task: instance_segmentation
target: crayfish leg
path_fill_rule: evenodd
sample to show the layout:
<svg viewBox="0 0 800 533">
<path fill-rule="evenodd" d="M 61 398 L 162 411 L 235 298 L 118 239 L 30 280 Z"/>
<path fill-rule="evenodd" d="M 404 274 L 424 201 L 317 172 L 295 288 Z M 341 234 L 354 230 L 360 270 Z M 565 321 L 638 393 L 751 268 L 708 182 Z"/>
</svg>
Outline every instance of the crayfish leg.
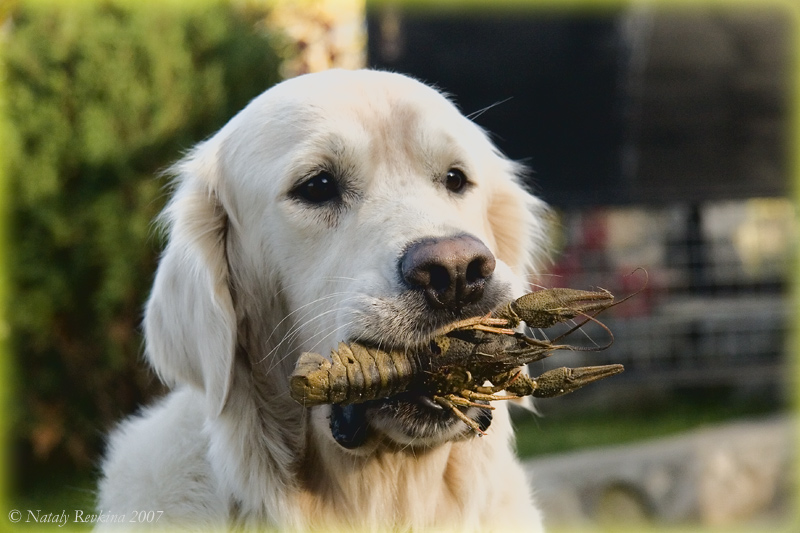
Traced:
<svg viewBox="0 0 800 533">
<path fill-rule="evenodd" d="M 500 396 L 493 394 L 481 393 L 483 392 L 469 391 L 466 390 L 461 392 L 461 397 L 468 401 L 469 403 L 463 405 L 470 405 L 493 409 L 493 407 L 474 403 L 474 400 L 491 401 L 515 399 L 518 397 L 508 395 Z"/>
<path fill-rule="evenodd" d="M 447 398 L 436 395 L 435 394 L 432 398 L 437 403 L 443 407 L 449 409 L 452 413 L 480 436 L 485 436 L 486 432 L 482 430 L 477 422 L 467 417 L 464 413 L 460 411 L 456 405 Z M 484 408 L 488 406 L 481 405 L 480 407 Z"/>
<path fill-rule="evenodd" d="M 453 404 L 465 407 L 476 407 L 494 410 L 494 407 L 489 405 L 480 404 L 463 395 L 463 392 L 461 395 L 449 394 L 444 397 L 447 401 Z M 477 399 L 482 399 L 480 398 L 474 398 Z"/>
<path fill-rule="evenodd" d="M 478 329 L 489 332 L 507 334 L 513 334 L 513 330 L 508 327 L 510 324 L 508 320 L 504 318 L 497 318 L 493 317 L 489 314 L 483 316 L 473 317 L 454 322 L 446 326 L 437 332 L 436 336 L 444 335 L 453 331 L 468 329 Z"/>
<path fill-rule="evenodd" d="M 472 329 L 486 332 L 491 333 L 507 335 L 513 335 L 516 333 L 513 329 L 507 328 L 501 328 L 489 326 L 481 324 L 473 325 Z"/>
<path fill-rule="evenodd" d="M 498 386 L 478 386 L 473 389 L 475 393 L 476 392 L 491 395 L 501 391 L 506 387 L 503 385 Z"/>
</svg>

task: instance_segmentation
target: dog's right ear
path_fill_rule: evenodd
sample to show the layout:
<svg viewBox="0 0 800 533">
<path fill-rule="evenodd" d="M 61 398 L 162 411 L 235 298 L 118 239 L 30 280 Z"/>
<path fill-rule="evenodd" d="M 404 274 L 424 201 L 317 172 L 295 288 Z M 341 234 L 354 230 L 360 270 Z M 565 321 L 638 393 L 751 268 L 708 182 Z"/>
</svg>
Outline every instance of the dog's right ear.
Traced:
<svg viewBox="0 0 800 533">
<path fill-rule="evenodd" d="M 172 198 L 160 217 L 167 231 L 168 243 L 160 261 L 151 295 L 146 307 L 144 324 L 147 357 L 161 378 L 169 384 L 186 383 L 200 388 L 204 391 L 210 416 L 217 416 L 225 405 L 232 377 L 236 336 L 236 320 L 230 288 L 226 248 L 227 215 L 219 198 L 220 173 L 215 150 L 207 142 L 172 168 L 176 178 L 176 187 Z"/>
</svg>

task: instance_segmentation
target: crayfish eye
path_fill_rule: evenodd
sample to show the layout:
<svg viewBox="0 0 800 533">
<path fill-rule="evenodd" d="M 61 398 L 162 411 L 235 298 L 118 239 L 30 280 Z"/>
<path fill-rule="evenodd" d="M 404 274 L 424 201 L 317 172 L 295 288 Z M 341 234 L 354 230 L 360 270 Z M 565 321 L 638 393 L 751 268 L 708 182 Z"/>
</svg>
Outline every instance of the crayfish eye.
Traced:
<svg viewBox="0 0 800 533">
<path fill-rule="evenodd" d="M 291 194 L 295 197 L 304 201 L 310 204 L 318 205 L 337 200 L 341 198 L 341 192 L 336 179 L 330 172 L 323 170 L 307 179 L 292 190 Z"/>
</svg>

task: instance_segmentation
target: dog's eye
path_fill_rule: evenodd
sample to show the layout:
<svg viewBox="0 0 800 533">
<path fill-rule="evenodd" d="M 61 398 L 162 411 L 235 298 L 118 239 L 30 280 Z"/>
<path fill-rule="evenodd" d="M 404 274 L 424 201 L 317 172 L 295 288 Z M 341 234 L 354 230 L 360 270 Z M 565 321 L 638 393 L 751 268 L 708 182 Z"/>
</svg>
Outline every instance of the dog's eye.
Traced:
<svg viewBox="0 0 800 533">
<path fill-rule="evenodd" d="M 459 193 L 465 189 L 469 183 L 463 171 L 452 167 L 447 173 L 445 177 L 445 185 L 448 190 L 452 192 Z"/>
<path fill-rule="evenodd" d="M 322 171 L 303 182 L 292 191 L 293 195 L 311 204 L 322 204 L 340 198 L 340 190 L 336 180 L 328 171 Z"/>
</svg>

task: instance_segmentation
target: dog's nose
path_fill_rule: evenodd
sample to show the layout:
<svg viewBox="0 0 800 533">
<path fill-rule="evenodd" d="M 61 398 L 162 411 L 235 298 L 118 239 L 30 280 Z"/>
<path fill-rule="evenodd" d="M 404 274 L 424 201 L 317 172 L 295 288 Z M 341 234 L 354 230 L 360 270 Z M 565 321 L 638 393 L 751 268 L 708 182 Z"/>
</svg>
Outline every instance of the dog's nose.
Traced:
<svg viewBox="0 0 800 533">
<path fill-rule="evenodd" d="M 451 237 L 421 240 L 409 246 L 401 258 L 400 266 L 402 278 L 412 288 L 422 290 L 431 307 L 457 309 L 476 301 L 482 296 L 485 283 L 495 269 L 495 258 L 489 249 L 478 239 L 470 235 L 460 235 Z"/>
</svg>

